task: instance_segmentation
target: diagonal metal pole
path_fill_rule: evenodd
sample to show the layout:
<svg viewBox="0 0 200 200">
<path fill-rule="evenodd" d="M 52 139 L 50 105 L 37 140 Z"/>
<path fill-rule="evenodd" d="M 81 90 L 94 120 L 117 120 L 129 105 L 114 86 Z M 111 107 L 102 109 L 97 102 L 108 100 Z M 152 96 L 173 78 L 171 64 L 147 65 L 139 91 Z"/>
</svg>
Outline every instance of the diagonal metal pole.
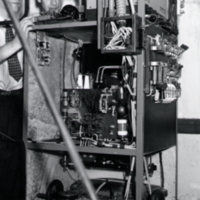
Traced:
<svg viewBox="0 0 200 200">
<path fill-rule="evenodd" d="M 4 4 L 11 19 L 14 25 L 16 31 L 25 51 L 31 65 L 34 73 L 36 77 L 44 95 L 45 99 L 49 106 L 50 110 L 51 111 L 60 130 L 62 137 L 64 141 L 67 146 L 70 156 L 75 165 L 76 169 L 81 177 L 84 185 L 91 199 L 92 200 L 98 200 L 95 194 L 94 188 L 93 187 L 87 175 L 83 164 L 81 161 L 80 157 L 74 144 L 70 136 L 69 132 L 60 115 L 56 107 L 50 92 L 38 67 L 33 56 L 33 54 L 29 46 L 25 36 L 21 29 L 20 24 L 17 18 L 11 8 L 10 2 L 7 0 L 3 0 Z"/>
</svg>

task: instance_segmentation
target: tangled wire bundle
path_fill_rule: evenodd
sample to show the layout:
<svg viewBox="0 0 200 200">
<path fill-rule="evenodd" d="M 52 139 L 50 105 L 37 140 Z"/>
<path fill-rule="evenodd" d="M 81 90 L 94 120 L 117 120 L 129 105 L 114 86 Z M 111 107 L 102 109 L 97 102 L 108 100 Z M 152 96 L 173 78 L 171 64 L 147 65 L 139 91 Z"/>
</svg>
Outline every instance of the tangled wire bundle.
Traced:
<svg viewBox="0 0 200 200">
<path fill-rule="evenodd" d="M 132 28 L 128 27 L 120 27 L 118 30 L 114 22 L 111 22 L 112 30 L 112 31 L 114 35 L 113 37 L 108 44 L 109 45 L 106 45 L 104 49 L 108 50 L 117 49 L 125 49 L 126 47 L 126 42 L 127 40 L 130 36 L 132 32 Z"/>
</svg>

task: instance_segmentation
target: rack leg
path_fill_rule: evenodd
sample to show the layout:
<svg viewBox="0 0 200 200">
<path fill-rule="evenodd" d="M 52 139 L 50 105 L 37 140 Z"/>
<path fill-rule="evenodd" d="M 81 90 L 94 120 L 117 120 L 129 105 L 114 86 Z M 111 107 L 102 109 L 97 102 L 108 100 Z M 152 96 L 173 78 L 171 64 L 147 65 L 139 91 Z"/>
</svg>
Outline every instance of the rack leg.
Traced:
<svg viewBox="0 0 200 200">
<path fill-rule="evenodd" d="M 137 75 L 137 113 L 136 142 L 137 147 L 136 150 L 136 200 L 142 200 L 143 177 L 143 165 L 144 145 L 144 97 L 144 66 L 145 68 L 144 61 L 144 51 L 142 51 L 141 55 L 138 56 L 137 61 L 137 68 L 138 66 Z M 139 0 L 138 3 L 138 15 L 143 18 L 142 19 L 142 27 L 144 24 L 145 8 L 145 4 L 144 0 Z"/>
</svg>

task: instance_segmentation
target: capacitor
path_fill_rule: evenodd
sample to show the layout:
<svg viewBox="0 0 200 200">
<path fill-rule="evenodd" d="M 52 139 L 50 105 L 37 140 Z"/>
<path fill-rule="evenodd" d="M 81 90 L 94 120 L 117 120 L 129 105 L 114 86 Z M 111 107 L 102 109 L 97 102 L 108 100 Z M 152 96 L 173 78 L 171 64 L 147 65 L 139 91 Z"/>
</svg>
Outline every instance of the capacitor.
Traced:
<svg viewBox="0 0 200 200">
<path fill-rule="evenodd" d="M 117 120 L 118 128 L 118 136 L 122 138 L 128 135 L 127 126 L 127 119 L 119 119 Z"/>
</svg>

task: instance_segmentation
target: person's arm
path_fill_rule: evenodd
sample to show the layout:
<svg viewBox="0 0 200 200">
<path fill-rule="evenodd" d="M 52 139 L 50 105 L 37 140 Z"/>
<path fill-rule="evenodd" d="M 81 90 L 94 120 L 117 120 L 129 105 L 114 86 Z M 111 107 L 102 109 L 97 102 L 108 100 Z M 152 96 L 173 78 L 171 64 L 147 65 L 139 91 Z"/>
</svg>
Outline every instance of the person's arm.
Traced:
<svg viewBox="0 0 200 200">
<path fill-rule="evenodd" d="M 0 47 L 0 63 L 4 62 L 6 60 L 15 53 L 22 49 L 22 46 L 20 41 L 18 37 L 16 36 L 13 41 L 10 42 Z M 27 17 L 23 19 L 20 23 L 22 30 L 24 33 L 27 39 L 28 36 L 28 32 L 32 29 L 33 22 L 32 24 L 31 18 L 33 17 Z"/>
</svg>

